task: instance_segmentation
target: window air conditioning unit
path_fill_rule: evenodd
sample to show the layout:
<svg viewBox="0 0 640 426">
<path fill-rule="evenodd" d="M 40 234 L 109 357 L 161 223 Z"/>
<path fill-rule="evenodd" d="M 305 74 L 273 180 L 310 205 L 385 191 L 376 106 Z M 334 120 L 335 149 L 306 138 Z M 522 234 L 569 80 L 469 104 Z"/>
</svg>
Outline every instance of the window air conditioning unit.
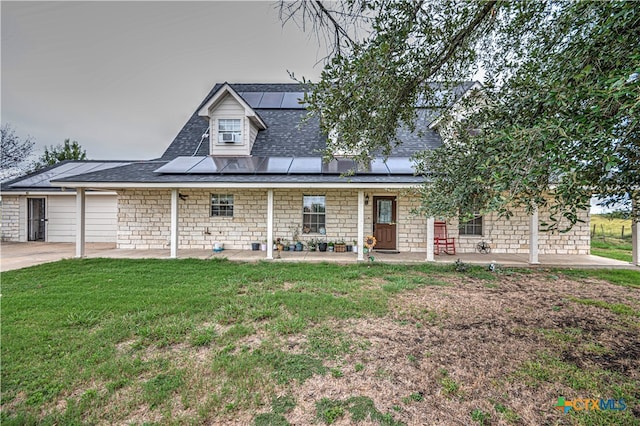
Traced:
<svg viewBox="0 0 640 426">
<path fill-rule="evenodd" d="M 226 133 L 221 133 L 219 139 L 220 142 L 229 143 L 234 143 L 239 142 L 239 137 L 240 136 L 235 133 L 225 132 Z"/>
</svg>

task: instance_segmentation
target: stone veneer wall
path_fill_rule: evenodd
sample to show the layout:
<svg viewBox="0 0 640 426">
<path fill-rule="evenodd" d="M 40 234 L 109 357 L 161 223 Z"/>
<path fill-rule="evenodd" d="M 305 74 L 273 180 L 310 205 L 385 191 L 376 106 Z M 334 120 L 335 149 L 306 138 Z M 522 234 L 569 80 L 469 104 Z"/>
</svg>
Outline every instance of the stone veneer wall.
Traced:
<svg viewBox="0 0 640 426">
<path fill-rule="evenodd" d="M 450 234 L 457 237 L 457 247 L 461 253 L 474 252 L 477 244 L 483 240 L 490 244 L 493 253 L 529 254 L 529 217 L 523 208 L 514 210 L 514 215 L 509 219 L 501 219 L 494 213 L 484 217 L 483 226 L 483 236 L 458 236 L 458 220 L 449 221 L 448 230 Z M 588 211 L 583 211 L 579 217 L 585 223 L 577 223 L 570 231 L 563 233 L 557 231 L 553 232 L 539 231 L 538 238 L 539 254 L 578 255 L 590 254 L 590 234 L 589 223 L 590 217 Z M 540 210 L 539 215 L 539 223 L 549 219 L 549 210 Z"/>
<path fill-rule="evenodd" d="M 2 196 L 1 211 L 1 232 L 0 239 L 3 241 L 8 241 L 15 242 L 19 241 L 20 221 L 20 197 L 3 194 Z"/>
<path fill-rule="evenodd" d="M 179 200 L 179 231 L 180 249 L 210 249 L 214 242 L 221 242 L 229 249 L 250 249 L 251 242 L 262 242 L 266 240 L 266 222 L 267 190 L 242 189 L 225 191 L 234 195 L 234 217 L 210 217 L 210 197 L 212 193 L 225 193 L 217 190 L 180 190 L 181 194 L 189 196 L 186 200 Z M 351 245 L 357 237 L 357 190 L 333 190 L 274 189 L 274 237 L 293 241 L 293 233 L 297 228 L 301 242 L 316 238 L 330 241 L 343 240 Z M 121 190 L 118 197 L 118 247 L 143 249 L 168 248 L 170 235 L 170 190 Z M 516 211 L 511 220 L 499 219 L 494 214 L 484 217 L 484 236 L 458 236 L 457 220 L 450 221 L 448 229 L 451 236 L 456 237 L 457 248 L 460 253 L 475 251 L 476 244 L 483 240 L 490 242 L 494 253 L 528 253 L 529 217 L 522 211 Z M 412 209 L 417 206 L 418 200 L 404 194 L 368 191 L 370 202 L 365 207 L 365 236 L 372 234 L 373 197 L 377 195 L 383 196 L 396 195 L 398 214 L 398 250 L 402 252 L 426 252 L 426 222 L 424 218 L 411 214 Z M 578 224 L 568 233 L 539 233 L 539 254 L 589 254 L 590 246 L 588 212 L 583 213 L 584 224 Z M 301 233 L 303 195 L 326 195 L 326 236 Z M 544 220 L 548 213 L 541 210 L 540 221 Z"/>
</svg>

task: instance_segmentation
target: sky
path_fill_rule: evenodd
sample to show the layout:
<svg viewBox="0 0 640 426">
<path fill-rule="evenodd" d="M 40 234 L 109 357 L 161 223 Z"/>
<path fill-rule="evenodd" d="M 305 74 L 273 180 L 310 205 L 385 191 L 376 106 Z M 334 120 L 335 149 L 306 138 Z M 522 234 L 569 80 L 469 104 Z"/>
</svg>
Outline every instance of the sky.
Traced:
<svg viewBox="0 0 640 426">
<path fill-rule="evenodd" d="M 122 1 L 67 1 L 59 2 L 1 1 L 1 101 L 0 112 L 2 124 L 10 124 L 20 137 L 32 137 L 36 143 L 34 152 L 38 157 L 46 146 L 61 144 L 67 138 L 78 141 L 86 151 L 88 159 L 141 160 L 159 157 L 216 82 L 293 83 L 287 71 L 294 72 L 296 77 L 318 80 L 325 54 L 314 35 L 304 32 L 292 22 L 282 27 L 276 3 L 269 1 Z"/>
</svg>

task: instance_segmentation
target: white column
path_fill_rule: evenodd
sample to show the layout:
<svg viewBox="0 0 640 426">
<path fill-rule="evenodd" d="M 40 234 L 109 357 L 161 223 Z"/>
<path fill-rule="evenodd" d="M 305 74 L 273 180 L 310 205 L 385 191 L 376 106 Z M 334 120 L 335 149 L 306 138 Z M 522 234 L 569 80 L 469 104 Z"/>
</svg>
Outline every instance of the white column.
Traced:
<svg viewBox="0 0 640 426">
<path fill-rule="evenodd" d="M 178 189 L 172 189 L 171 196 L 171 216 L 170 233 L 171 231 L 170 240 L 170 248 L 171 252 L 170 257 L 173 258 L 177 258 L 178 242 L 179 238 L 178 233 L 178 204 L 179 196 Z"/>
<path fill-rule="evenodd" d="M 273 259 L 273 198 L 274 196 L 273 189 L 269 189 L 267 192 L 267 254 L 266 259 Z"/>
<path fill-rule="evenodd" d="M 538 253 L 538 239 L 539 225 L 538 210 L 536 205 L 533 212 L 530 217 L 529 232 L 530 230 L 529 243 L 529 264 L 539 264 Z"/>
<path fill-rule="evenodd" d="M 364 197 L 364 191 L 359 189 L 358 194 L 358 208 L 357 231 L 357 244 L 358 248 L 357 259 L 359 261 L 364 261 Z"/>
<path fill-rule="evenodd" d="M 85 188 L 77 188 L 76 193 L 76 258 L 81 258 L 85 256 L 85 231 L 86 214 L 85 210 L 86 200 Z"/>
<path fill-rule="evenodd" d="M 426 261 L 431 262 L 435 261 L 434 256 L 434 224 L 435 220 L 434 217 L 428 217 L 427 219 L 426 240 L 427 238 L 426 245 Z"/>
<path fill-rule="evenodd" d="M 635 265 L 640 266 L 640 237 L 637 232 L 640 231 L 640 223 L 638 222 L 640 214 L 640 206 L 636 202 L 632 201 L 632 264 Z"/>
</svg>

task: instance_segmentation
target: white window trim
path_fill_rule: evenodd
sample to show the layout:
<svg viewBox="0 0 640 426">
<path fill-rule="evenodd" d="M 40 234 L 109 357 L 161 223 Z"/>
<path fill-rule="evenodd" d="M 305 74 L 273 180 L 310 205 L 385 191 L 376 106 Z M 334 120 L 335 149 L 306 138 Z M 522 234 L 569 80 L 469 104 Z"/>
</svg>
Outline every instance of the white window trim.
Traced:
<svg viewBox="0 0 640 426">
<path fill-rule="evenodd" d="M 315 216 L 323 215 L 325 220 L 324 221 L 325 234 L 319 232 L 320 228 L 316 231 L 311 231 L 305 234 L 303 230 L 303 235 L 319 235 L 326 236 L 327 214 L 327 198 L 326 194 L 303 194 L 302 198 L 303 198 L 302 202 L 301 221 L 302 228 L 304 231 L 304 220 L 305 214 L 312 215 L 317 215 Z M 324 212 L 321 213 L 317 212 L 304 212 L 304 206 L 305 208 L 304 201 L 305 197 L 324 197 Z"/>
<path fill-rule="evenodd" d="M 233 218 L 235 214 L 235 199 L 233 194 L 229 193 L 210 193 L 209 216 L 213 218 Z M 213 201 L 214 196 L 218 198 L 218 203 L 214 205 L 219 207 L 231 207 L 231 215 L 214 215 L 213 210 L 214 204 Z M 224 197 L 231 197 L 231 204 L 223 204 L 219 202 L 220 198 Z"/>
<path fill-rule="evenodd" d="M 216 145 L 244 145 L 244 119 L 236 117 L 221 117 L 216 119 L 216 131 L 214 132 L 216 139 Z M 225 131 L 220 131 L 220 121 L 230 121 L 233 120 L 239 122 L 239 130 Z M 225 142 L 222 138 L 223 134 L 233 135 L 232 138 L 233 138 L 232 142 Z"/>
</svg>

